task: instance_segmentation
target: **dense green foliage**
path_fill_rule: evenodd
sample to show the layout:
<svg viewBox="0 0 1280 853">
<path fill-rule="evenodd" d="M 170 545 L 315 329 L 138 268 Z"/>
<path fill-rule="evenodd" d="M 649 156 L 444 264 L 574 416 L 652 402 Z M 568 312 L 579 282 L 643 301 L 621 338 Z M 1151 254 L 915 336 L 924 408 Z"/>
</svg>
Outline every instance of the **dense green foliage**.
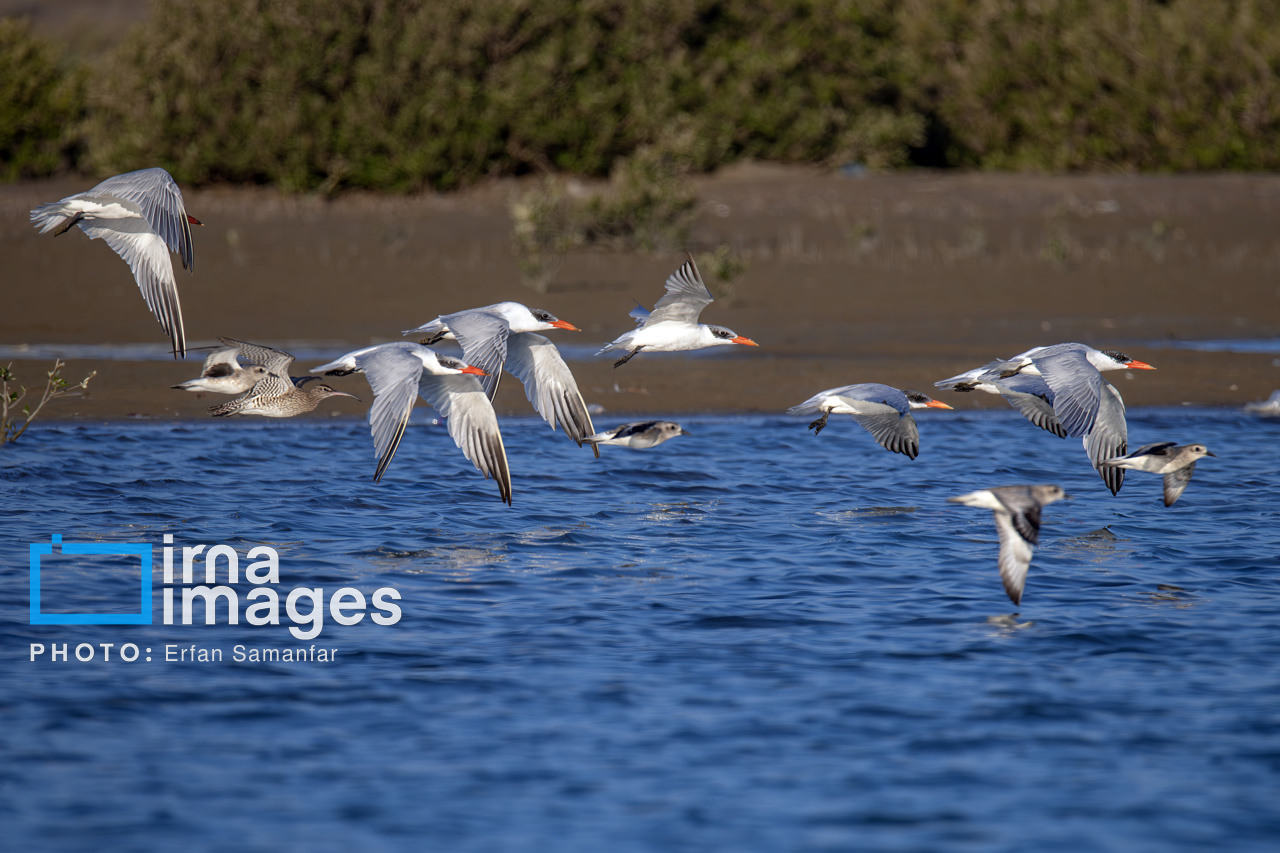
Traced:
<svg viewBox="0 0 1280 853">
<path fill-rule="evenodd" d="M 0 18 L 0 179 L 10 181 L 25 177 L 46 176 L 73 163 L 78 129 L 85 107 L 84 71 L 62 68 L 60 51 L 55 45 L 31 36 L 26 21 Z"/>
<path fill-rule="evenodd" d="M 0 85 L 20 93 L 1 102 L 18 120 L 0 125 L 8 176 L 37 171 L 20 163 L 55 163 L 69 151 L 66 127 L 82 132 L 83 156 L 75 165 L 103 175 L 160 163 L 185 182 L 256 181 L 296 190 L 453 188 L 492 176 L 537 171 L 617 176 L 640 151 L 702 171 L 743 157 L 802 163 L 862 162 L 873 168 L 918 164 L 1005 169 L 1280 169 L 1280 0 L 519 0 L 202 0 L 155 4 L 150 20 L 95 69 L 86 102 L 76 101 L 81 71 L 60 69 L 47 50 L 5 25 Z M 69 115 L 87 107 L 88 121 L 48 123 L 56 100 Z"/>
<path fill-rule="evenodd" d="M 905 53 L 904 78 L 911 80 L 911 101 L 939 127 L 945 164 L 1009 170 L 1050 170 L 1116 168 L 1143 170 L 1276 169 L 1280 164 L 1280 4 L 1274 0 L 1054 0 L 1050 2 L 1010 2 L 1006 0 L 914 0 L 904 10 L 899 34 Z"/>
</svg>

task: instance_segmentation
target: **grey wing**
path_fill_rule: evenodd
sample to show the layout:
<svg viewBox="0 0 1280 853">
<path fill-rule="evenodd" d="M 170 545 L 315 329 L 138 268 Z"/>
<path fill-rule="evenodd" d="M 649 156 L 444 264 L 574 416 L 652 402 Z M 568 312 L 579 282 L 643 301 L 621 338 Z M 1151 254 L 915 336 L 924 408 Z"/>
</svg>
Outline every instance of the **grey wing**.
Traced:
<svg viewBox="0 0 1280 853">
<path fill-rule="evenodd" d="M 1060 348 L 1050 347 L 1033 356 L 1032 360 L 1040 371 L 1045 382 L 1054 392 L 1054 411 L 1067 434 L 1074 437 L 1084 436 L 1093 426 L 1101 403 L 1103 381 L 1098 371 L 1090 364 L 1081 350 L 1073 347 Z"/>
<path fill-rule="evenodd" d="M 645 320 L 644 325 L 650 325 L 667 321 L 683 322 L 696 325 L 702 310 L 714 300 L 703 281 L 691 255 L 688 260 L 679 267 L 666 281 L 666 293 L 656 304 L 654 309 Z"/>
<path fill-rule="evenodd" d="M 644 422 L 635 422 L 622 425 L 606 432 L 605 435 L 612 439 L 622 439 L 634 436 L 642 433 L 654 427 L 658 422 L 656 421 L 648 421 Z"/>
<path fill-rule="evenodd" d="M 1109 382 L 1101 381 L 1100 405 L 1093 427 L 1083 436 L 1083 444 L 1091 463 L 1113 495 L 1119 492 L 1125 477 L 1125 468 L 1103 464 L 1107 460 L 1125 455 L 1127 451 L 1127 424 L 1124 404 L 1120 394 Z"/>
<path fill-rule="evenodd" d="M 170 338 L 176 353 L 185 356 L 185 334 L 179 297 L 169 252 L 161 238 L 150 231 L 145 223 L 137 218 L 111 220 L 109 227 L 98 221 L 80 221 L 79 226 L 92 239 L 101 238 L 129 265 L 146 303 Z"/>
<path fill-rule="evenodd" d="M 419 394 L 447 420 L 450 435 L 464 454 L 486 478 L 492 477 L 497 482 L 502 500 L 511 506 L 512 491 L 509 467 L 495 412 L 477 377 L 469 375 L 455 375 L 437 376 L 424 373 L 419 382 Z"/>
<path fill-rule="evenodd" d="M 1027 541 L 1017 520 L 1019 515 L 996 511 L 994 515 L 1000 542 L 998 565 L 1001 578 L 1005 591 L 1016 605 L 1020 605 L 1027 575 L 1034 548 L 1035 540 Z"/>
<path fill-rule="evenodd" d="M 374 400 L 369 413 L 369 421 L 378 461 L 374 477 L 375 482 L 379 481 L 395 455 L 409 421 L 418 389 L 418 380 L 423 371 L 422 363 L 405 348 L 375 348 L 356 356 L 356 364 L 364 373 L 374 394 Z"/>
<path fill-rule="evenodd" d="M 902 415 L 910 411 L 910 405 L 905 394 L 898 389 L 878 383 L 861 383 L 831 389 L 821 392 L 820 396 L 836 396 L 846 398 L 851 404 L 864 403 L 878 403 L 891 407 Z"/>
<path fill-rule="evenodd" d="M 972 369 L 966 372 L 942 381 L 934 382 L 935 387 L 946 390 L 968 391 L 973 390 L 972 385 L 999 377 L 1001 370 L 1008 362 L 998 360 L 989 362 L 984 366 Z"/>
<path fill-rule="evenodd" d="M 1005 512 L 1009 517 L 1010 523 L 1016 530 L 1020 536 L 1033 546 L 1037 545 L 1041 519 L 1041 506 L 1034 498 L 1030 488 L 1022 486 L 1002 487 L 990 490 L 1005 508 Z"/>
<path fill-rule="evenodd" d="M 284 377 L 289 376 L 289 370 L 294 360 L 294 356 L 286 352 L 265 346 L 259 345 L 219 336 L 218 340 L 228 346 L 236 348 L 246 361 L 263 367 L 272 373 Z"/>
<path fill-rule="evenodd" d="M 919 454 L 919 435 L 915 420 L 908 414 L 902 414 L 886 406 L 887 411 L 875 414 L 851 415 L 852 419 L 868 431 L 879 444 L 887 450 L 905 455 L 914 460 Z"/>
<path fill-rule="evenodd" d="M 1035 426 L 1050 432 L 1061 438 L 1066 438 L 1066 433 L 1053 408 L 1054 393 L 1041 377 L 1031 375 L 1019 374 L 1003 380 L 987 380 L 993 385 L 1001 390 L 1001 396 Z"/>
<path fill-rule="evenodd" d="M 190 227 L 180 189 L 166 170 L 156 167 L 118 175 L 107 179 L 84 194 L 93 197 L 113 197 L 136 204 L 152 229 L 170 249 L 181 257 L 184 268 L 194 270 L 194 257 Z"/>
<path fill-rule="evenodd" d="M 558 423 L 562 426 L 566 434 L 580 446 L 584 438 L 594 434 L 594 428 L 584 402 L 572 373 L 553 343 L 547 337 L 534 333 L 519 333 L 508 336 L 507 368 L 523 383 L 530 403 L 554 430 Z"/>
<path fill-rule="evenodd" d="M 1158 442 L 1142 446 L 1129 455 L 1133 458 L 1144 456 L 1158 457 L 1164 459 L 1168 459 L 1171 455 L 1169 451 L 1177 446 L 1175 442 Z"/>
<path fill-rule="evenodd" d="M 246 408 L 261 405 L 292 392 L 295 386 L 287 379 L 270 373 L 261 379 L 240 396 L 221 404 L 209 408 L 209 413 L 217 418 L 239 413 Z"/>
<path fill-rule="evenodd" d="M 1170 472 L 1164 475 L 1163 484 L 1164 505 L 1168 507 L 1174 503 L 1188 486 L 1195 468 L 1195 462 L 1191 462 L 1184 467 Z"/>
<path fill-rule="evenodd" d="M 468 364 L 483 369 L 487 375 L 479 379 L 489 400 L 495 396 L 508 354 L 509 324 L 504 318 L 497 314 L 484 311 L 472 310 L 441 317 L 456 337 L 464 352 L 464 359 Z"/>
</svg>

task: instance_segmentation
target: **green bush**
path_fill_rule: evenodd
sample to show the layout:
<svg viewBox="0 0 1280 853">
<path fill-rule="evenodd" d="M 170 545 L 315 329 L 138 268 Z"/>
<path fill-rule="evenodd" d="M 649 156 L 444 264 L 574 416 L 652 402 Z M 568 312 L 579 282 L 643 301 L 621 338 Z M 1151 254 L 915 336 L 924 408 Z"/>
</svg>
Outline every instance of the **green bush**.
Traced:
<svg viewBox="0 0 1280 853">
<path fill-rule="evenodd" d="M 1274 169 L 1280 166 L 1280 0 L 470 0 L 203 0 L 154 4 L 149 19 L 92 72 L 83 152 L 76 148 L 84 75 L 62 70 L 52 50 L 6 23 L 0 79 L 6 176 L 47 172 L 65 162 L 103 175 L 160 163 L 185 182 L 258 182 L 323 193 L 354 186 L 400 192 L 460 187 L 490 176 L 537 172 L 609 177 L 657 151 L 692 171 L 708 170 L 742 158 L 831 165 L 855 161 L 874 169 L 914 164 L 1020 170 L 1124 169 L 1129 170 Z"/>
<path fill-rule="evenodd" d="M 102 174 L 162 161 L 183 181 L 268 181 L 290 189 L 374 188 L 398 191 L 453 188 L 490 176 L 545 170 L 607 176 L 617 160 L 663 141 L 678 122 L 693 141 L 686 153 L 701 170 L 744 156 L 804 162 L 847 156 L 902 163 L 924 124 L 918 115 L 897 116 L 883 32 L 893 22 L 888 12 L 864 13 L 865 4 L 696 0 L 438 0 L 392 4 L 362 0 L 208 0 L 194 4 L 155 4 L 151 18 L 96 76 L 88 135 L 93 168 Z"/>
<path fill-rule="evenodd" d="M 1272 0 L 1006 0 L 913 0 L 899 11 L 906 78 L 912 81 L 911 101 L 942 130 L 947 165 L 1016 170 L 1126 169 L 1131 170 L 1267 169 L 1280 168 L 1280 3 Z"/>
<path fill-rule="evenodd" d="M 77 150 L 79 124 L 83 118 L 86 98 L 83 69 L 75 66 L 64 67 L 60 50 L 53 43 L 31 36 L 26 20 L 7 18 L 0 20 L 0 180 L 13 181 L 22 178 L 47 176 L 74 163 Z"/>
</svg>

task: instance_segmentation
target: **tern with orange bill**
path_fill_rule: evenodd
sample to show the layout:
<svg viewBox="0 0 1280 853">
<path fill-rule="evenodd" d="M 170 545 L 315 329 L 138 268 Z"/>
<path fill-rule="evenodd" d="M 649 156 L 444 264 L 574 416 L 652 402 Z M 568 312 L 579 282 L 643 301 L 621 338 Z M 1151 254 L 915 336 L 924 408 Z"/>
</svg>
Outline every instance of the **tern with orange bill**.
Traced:
<svg viewBox="0 0 1280 853">
<path fill-rule="evenodd" d="M 554 329 L 580 331 L 577 327 L 540 309 L 531 309 L 519 303 L 506 302 L 442 316 L 404 334 L 424 334 L 423 345 L 430 345 L 443 340 L 454 340 L 462 347 L 464 361 L 484 371 L 481 383 L 490 401 L 495 397 L 504 366 L 523 383 L 528 400 L 553 430 L 560 426 L 580 447 L 595 430 L 573 374 L 551 340 L 537 332 Z M 597 459 L 600 452 L 592 445 Z"/>
<path fill-rule="evenodd" d="M 818 414 L 822 416 L 808 425 L 816 435 L 821 432 L 831 414 L 849 414 L 852 419 L 869 432 L 878 443 L 887 450 L 905 455 L 913 460 L 918 456 L 920 442 L 918 428 L 910 411 L 923 408 L 952 409 L 949 405 L 936 401 L 924 394 L 913 391 L 904 391 L 878 383 L 864 383 L 829 389 L 788 410 L 788 414 L 810 416 Z"/>
<path fill-rule="evenodd" d="M 936 387 L 963 392 L 977 390 L 1001 395 L 1036 425 L 1061 437 L 1080 437 L 1092 464 L 1113 495 L 1119 492 L 1124 479 L 1123 468 L 1102 465 L 1104 460 L 1124 455 L 1127 450 L 1127 427 L 1124 402 L 1118 390 L 1101 376 L 1101 372 L 1128 369 L 1155 370 L 1153 366 L 1117 351 L 1101 351 L 1080 343 L 1065 343 L 1044 347 L 1037 347 L 1006 361 L 996 361 L 935 384 Z"/>
<path fill-rule="evenodd" d="M 722 326 L 698 323 L 701 312 L 713 300 L 691 255 L 666 281 L 666 294 L 656 304 L 652 313 L 639 305 L 629 313 L 637 322 L 637 328 L 623 334 L 600 350 L 597 355 L 613 351 L 626 351 L 626 355 L 616 361 L 615 368 L 622 365 L 643 350 L 655 352 L 685 351 L 730 344 L 758 346 L 756 342 Z"/>
<path fill-rule="evenodd" d="M 1003 362 L 998 361 L 934 384 L 955 390 L 971 390 L 987 379 L 1005 379 L 1018 375 L 1039 376 L 1053 393 L 1053 410 L 1065 434 L 1076 437 L 1083 436 L 1092 429 L 1103 401 L 1103 387 L 1102 372 L 1126 369 L 1155 370 L 1153 366 L 1116 351 L 1103 351 L 1078 343 L 1065 343 L 1044 347 L 1037 347 Z"/>
<path fill-rule="evenodd" d="M 484 370 L 412 342 L 392 342 L 353 351 L 310 371 L 333 376 L 363 371 L 375 396 L 369 417 L 378 463 L 373 480 L 380 480 L 394 456 L 407 427 L 416 397 L 420 395 L 446 420 L 450 436 L 469 461 L 487 478 L 491 477 L 497 482 L 501 499 L 510 506 L 512 499 L 512 488 L 508 463 L 495 412 L 478 378 L 486 375 Z"/>
</svg>

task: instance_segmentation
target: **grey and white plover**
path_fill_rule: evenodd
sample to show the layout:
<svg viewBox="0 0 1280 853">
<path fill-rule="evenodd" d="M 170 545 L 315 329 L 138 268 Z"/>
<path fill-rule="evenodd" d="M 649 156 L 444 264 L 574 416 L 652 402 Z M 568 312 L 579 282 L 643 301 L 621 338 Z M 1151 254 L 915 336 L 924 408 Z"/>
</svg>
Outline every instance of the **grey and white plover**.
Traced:
<svg viewBox="0 0 1280 853">
<path fill-rule="evenodd" d="M 250 389 L 258 381 L 270 373 L 266 368 L 256 365 L 241 366 L 237 358 L 238 350 L 233 347 L 224 347 L 216 350 L 206 357 L 200 377 L 170 386 L 174 389 L 195 392 L 207 392 L 223 394 L 240 394 Z"/>
<path fill-rule="evenodd" d="M 1020 604 L 1033 551 L 1038 542 L 1042 508 L 1047 504 L 1066 498 L 1065 492 L 1057 485 L 1014 485 L 981 490 L 947 499 L 966 506 L 993 510 L 1000 543 L 998 566 L 1005 591 L 1016 606 Z"/>
<path fill-rule="evenodd" d="M 609 445 L 626 447 L 634 449 L 648 449 L 680 435 L 691 435 L 678 424 L 668 421 L 643 421 L 624 424 L 594 435 L 587 436 L 584 441 L 596 445 Z"/>
<path fill-rule="evenodd" d="M 808 426 L 817 436 L 825 426 L 830 414 L 847 414 L 870 434 L 884 448 L 914 459 L 918 456 L 920 440 L 917 426 L 911 414 L 912 410 L 925 408 L 948 409 L 953 408 L 916 391 L 904 391 L 878 383 L 864 383 L 833 388 L 820 392 L 804 402 L 789 409 L 787 414 L 809 416 L 822 415 Z"/>
<path fill-rule="evenodd" d="M 656 304 L 651 313 L 640 305 L 629 313 L 638 324 L 637 328 L 623 334 L 600 350 L 597 355 L 613 351 L 626 351 L 626 355 L 616 361 L 614 367 L 620 366 L 642 351 L 687 351 L 722 345 L 736 344 L 759 346 L 756 342 L 722 326 L 698 323 L 702 310 L 714 300 L 703 280 L 691 254 L 688 258 L 666 281 L 666 293 Z"/>
<path fill-rule="evenodd" d="M 108 178 L 91 189 L 32 209 L 29 220 L 44 233 L 51 231 L 57 236 L 77 224 L 90 239 L 102 238 L 129 266 L 148 306 L 170 338 L 175 359 L 183 357 L 186 349 L 184 328 L 179 296 L 169 251 L 179 254 L 185 269 L 194 270 L 194 256 L 190 226 L 203 224 L 187 213 L 180 190 L 168 172 L 161 168 L 150 168 Z"/>
<path fill-rule="evenodd" d="M 1102 464 L 1106 466 L 1141 471 L 1163 475 L 1163 492 L 1164 504 L 1167 508 L 1177 501 L 1190 482 L 1197 461 L 1206 456 L 1216 456 L 1202 444 L 1177 445 L 1172 442 L 1161 442 L 1145 445 L 1125 456 L 1105 460 Z"/>
</svg>

